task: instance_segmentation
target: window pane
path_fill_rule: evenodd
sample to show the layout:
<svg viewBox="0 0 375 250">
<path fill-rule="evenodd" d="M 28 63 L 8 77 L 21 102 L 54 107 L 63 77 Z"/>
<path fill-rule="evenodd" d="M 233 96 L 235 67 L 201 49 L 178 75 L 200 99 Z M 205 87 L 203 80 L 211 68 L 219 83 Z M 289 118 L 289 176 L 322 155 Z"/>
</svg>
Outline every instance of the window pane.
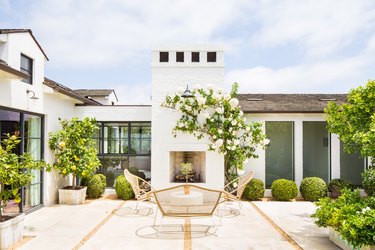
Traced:
<svg viewBox="0 0 375 250">
<path fill-rule="evenodd" d="M 361 158 L 359 153 L 355 153 L 349 154 L 344 151 L 344 148 L 342 144 L 340 146 L 340 178 L 351 182 L 355 185 L 360 186 L 361 184 L 361 174 L 364 170 L 365 166 L 365 162 L 363 158 Z"/>
<path fill-rule="evenodd" d="M 151 154 L 151 140 L 142 140 L 141 143 L 141 154 Z"/>
<path fill-rule="evenodd" d="M 24 138 L 25 144 L 25 152 L 30 153 L 34 160 L 40 160 L 41 158 L 41 139 Z"/>
<path fill-rule="evenodd" d="M 140 154 L 141 152 L 140 148 L 140 144 L 141 140 L 139 139 L 132 139 L 131 142 L 131 149 L 130 154 Z"/>
<path fill-rule="evenodd" d="M 98 158 L 100 159 L 101 165 L 97 171 L 96 173 L 101 173 L 105 175 L 106 179 L 107 187 L 113 187 L 114 183 L 114 181 L 119 175 L 123 175 L 124 174 L 123 170 L 129 167 L 129 163 L 127 157 L 125 156 L 102 156 Z"/>
<path fill-rule="evenodd" d="M 271 186 L 272 182 L 277 179 L 283 178 L 287 179 L 292 180 L 294 179 L 293 172 L 294 167 L 293 140 L 293 122 L 266 122 L 266 136 L 270 139 L 270 143 L 266 149 L 266 185 L 267 187 Z"/>
<path fill-rule="evenodd" d="M 145 179 L 149 180 L 151 177 L 151 157 L 149 156 L 130 156 L 129 159 L 129 167 L 138 169 L 139 171 L 144 173 L 144 175 Z"/>
<path fill-rule="evenodd" d="M 326 129 L 326 122 L 319 122 L 313 121 L 311 122 L 303 122 L 303 177 L 320 177 L 327 183 L 329 182 L 330 168 L 330 161 L 329 157 L 330 147 L 330 143 L 329 134 Z"/>
<path fill-rule="evenodd" d="M 0 135 L 2 138 L 7 136 L 5 135 L 9 133 L 9 134 L 20 133 L 20 113 L 11 111 L 4 110 L 0 110 Z"/>
<path fill-rule="evenodd" d="M 200 60 L 200 56 L 199 52 L 192 52 L 191 57 L 192 55 L 192 62 L 199 62 Z"/>
<path fill-rule="evenodd" d="M 25 114 L 24 116 L 25 124 L 25 137 L 40 138 L 41 138 L 41 117 Z"/>
<path fill-rule="evenodd" d="M 38 184 L 32 184 L 26 187 L 24 200 L 23 203 L 24 207 L 24 211 L 26 211 L 31 208 L 33 207 L 41 204 L 41 183 L 36 183 Z"/>
</svg>

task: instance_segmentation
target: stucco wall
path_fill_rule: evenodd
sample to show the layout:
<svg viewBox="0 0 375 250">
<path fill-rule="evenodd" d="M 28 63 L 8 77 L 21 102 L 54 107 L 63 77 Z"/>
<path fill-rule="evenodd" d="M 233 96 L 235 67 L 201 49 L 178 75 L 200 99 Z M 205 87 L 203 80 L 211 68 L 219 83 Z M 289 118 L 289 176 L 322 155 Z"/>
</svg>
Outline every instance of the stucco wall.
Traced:
<svg viewBox="0 0 375 250">
<path fill-rule="evenodd" d="M 206 152 L 206 183 L 198 184 L 200 185 L 212 188 L 219 188 L 223 187 L 224 181 L 224 161 L 223 156 L 216 153 L 207 151 L 207 142 L 204 140 L 199 141 L 191 135 L 179 134 L 175 139 L 172 134 L 172 129 L 178 118 L 178 113 L 160 106 L 167 94 L 172 94 L 179 88 L 186 88 L 187 83 L 191 89 L 197 84 L 204 86 L 207 84 L 211 84 L 222 87 L 224 79 L 224 69 L 223 52 L 222 48 L 213 46 L 159 46 L 153 49 L 152 60 L 152 159 L 151 172 L 153 185 L 158 188 L 162 188 L 173 185 L 170 181 L 170 151 L 202 151 Z M 206 63 L 206 51 L 217 51 L 217 63 Z M 169 63 L 163 63 L 159 62 L 159 51 L 169 51 Z M 185 51 L 185 63 L 179 63 L 175 62 L 175 51 Z M 191 58 L 190 56 L 192 51 L 199 51 L 201 55 L 201 59 L 199 63 L 191 63 Z"/>
</svg>

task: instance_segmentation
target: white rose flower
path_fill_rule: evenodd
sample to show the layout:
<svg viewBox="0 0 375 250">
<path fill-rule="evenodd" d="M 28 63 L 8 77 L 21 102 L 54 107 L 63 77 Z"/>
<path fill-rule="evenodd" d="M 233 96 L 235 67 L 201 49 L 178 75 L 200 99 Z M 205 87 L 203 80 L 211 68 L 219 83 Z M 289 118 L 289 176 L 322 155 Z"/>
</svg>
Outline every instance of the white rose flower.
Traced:
<svg viewBox="0 0 375 250">
<path fill-rule="evenodd" d="M 227 140 L 227 144 L 229 145 L 233 143 L 232 142 L 231 140 Z"/>
<path fill-rule="evenodd" d="M 218 93 L 214 92 L 216 93 L 213 93 L 212 98 L 216 100 L 220 100 L 222 97 L 222 95 Z"/>
<path fill-rule="evenodd" d="M 242 175 L 246 172 L 244 170 L 238 169 L 237 168 L 237 173 L 240 175 Z"/>
<path fill-rule="evenodd" d="M 245 159 L 244 164 L 247 164 L 248 163 L 248 159 Z"/>
<path fill-rule="evenodd" d="M 205 112 L 201 115 L 206 119 L 210 117 L 210 114 L 207 112 Z"/>
<path fill-rule="evenodd" d="M 206 99 L 203 97 L 197 97 L 197 98 L 198 105 L 204 105 L 206 103 Z"/>
<path fill-rule="evenodd" d="M 233 151 L 236 150 L 236 146 L 232 146 L 232 149 Z"/>
<path fill-rule="evenodd" d="M 222 139 L 218 139 L 215 143 L 216 147 L 221 147 L 222 146 L 224 141 Z"/>
<path fill-rule="evenodd" d="M 236 135 L 236 131 L 232 131 L 232 135 Z"/>
<path fill-rule="evenodd" d="M 240 110 L 239 115 L 242 116 L 244 115 L 242 114 L 244 114 L 242 110 Z"/>
<path fill-rule="evenodd" d="M 247 118 L 245 117 L 244 116 L 243 121 L 246 122 Z"/>
<path fill-rule="evenodd" d="M 237 121 L 235 120 L 234 120 L 230 123 L 234 126 L 238 125 L 237 124 Z"/>
<path fill-rule="evenodd" d="M 231 107 L 234 108 L 238 106 L 239 102 L 237 98 L 232 98 L 229 102 Z"/>
<path fill-rule="evenodd" d="M 231 96 L 227 94 L 225 94 L 224 97 L 225 100 L 230 100 Z"/>
<path fill-rule="evenodd" d="M 212 143 L 211 148 L 215 150 L 216 149 L 216 145 L 214 143 L 213 145 Z"/>
<path fill-rule="evenodd" d="M 216 135 L 213 135 L 213 139 L 217 140 L 215 139 L 217 138 Z"/>
<path fill-rule="evenodd" d="M 247 126 L 245 130 L 247 131 L 245 132 L 249 132 L 250 131 L 250 127 Z"/>
<path fill-rule="evenodd" d="M 216 108 L 215 111 L 219 114 L 223 114 L 224 112 L 224 108 L 220 107 Z"/>
<path fill-rule="evenodd" d="M 222 132 L 222 129 L 218 129 L 218 133 L 221 134 L 222 134 L 223 130 Z"/>
<path fill-rule="evenodd" d="M 185 106 L 185 108 L 187 111 L 191 111 L 191 107 L 189 106 Z"/>
<path fill-rule="evenodd" d="M 240 140 L 236 139 L 234 141 L 234 145 L 239 145 L 240 144 Z"/>
<path fill-rule="evenodd" d="M 239 185 L 236 183 L 234 183 L 231 185 L 235 188 Z"/>
<path fill-rule="evenodd" d="M 232 147 L 231 146 L 227 146 L 227 150 L 232 150 Z"/>
<path fill-rule="evenodd" d="M 269 145 L 270 141 L 270 139 L 266 138 L 264 140 L 264 145 Z"/>
</svg>

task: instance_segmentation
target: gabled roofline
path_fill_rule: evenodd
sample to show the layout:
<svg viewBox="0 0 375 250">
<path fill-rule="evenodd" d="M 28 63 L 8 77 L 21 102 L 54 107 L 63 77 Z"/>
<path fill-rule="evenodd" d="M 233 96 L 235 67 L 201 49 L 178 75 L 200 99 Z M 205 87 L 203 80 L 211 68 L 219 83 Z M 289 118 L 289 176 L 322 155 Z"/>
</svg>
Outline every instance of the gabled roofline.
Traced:
<svg viewBox="0 0 375 250">
<path fill-rule="evenodd" d="M 29 33 L 41 51 L 47 60 L 49 61 L 49 59 L 47 55 L 44 51 L 40 44 L 38 42 L 33 34 L 31 29 L 0 29 L 0 34 L 4 34 L 21 33 Z"/>
<path fill-rule="evenodd" d="M 101 106 L 102 104 L 93 100 L 86 98 L 76 93 L 71 89 L 63 85 L 45 77 L 44 80 L 43 84 L 49 87 L 50 87 L 56 91 L 65 95 L 81 101 L 85 104 L 97 106 Z"/>
</svg>

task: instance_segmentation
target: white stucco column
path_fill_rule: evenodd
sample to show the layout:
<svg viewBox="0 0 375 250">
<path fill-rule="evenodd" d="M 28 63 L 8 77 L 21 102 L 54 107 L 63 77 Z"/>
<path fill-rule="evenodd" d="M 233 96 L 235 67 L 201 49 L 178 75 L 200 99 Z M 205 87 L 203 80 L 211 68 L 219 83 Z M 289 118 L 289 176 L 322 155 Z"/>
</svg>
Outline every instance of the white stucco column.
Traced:
<svg viewBox="0 0 375 250">
<path fill-rule="evenodd" d="M 294 169 L 295 181 L 297 184 L 299 186 L 303 178 L 303 121 L 299 120 L 295 121 L 294 122 L 294 149 L 295 147 L 294 153 L 295 151 L 294 160 L 295 160 L 294 165 Z"/>
<path fill-rule="evenodd" d="M 331 179 L 340 178 L 340 141 L 337 134 L 331 134 Z"/>
</svg>

